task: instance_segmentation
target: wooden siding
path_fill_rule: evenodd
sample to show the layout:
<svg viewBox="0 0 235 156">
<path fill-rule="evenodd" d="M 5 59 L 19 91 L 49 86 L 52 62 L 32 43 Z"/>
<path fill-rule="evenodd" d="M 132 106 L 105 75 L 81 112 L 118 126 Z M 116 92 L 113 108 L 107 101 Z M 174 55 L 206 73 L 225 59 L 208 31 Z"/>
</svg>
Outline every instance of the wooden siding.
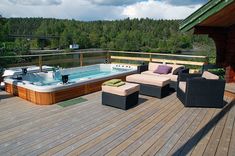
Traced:
<svg viewBox="0 0 235 156">
<path fill-rule="evenodd" d="M 209 38 L 210 37 L 214 40 L 216 47 L 216 64 L 224 67 L 225 69 L 226 67 L 226 74 L 225 76 L 226 82 L 235 82 L 235 38 L 235 25 L 232 25 L 231 27 L 225 28 L 205 27 L 195 27 L 195 33 L 198 34 L 209 34 Z"/>
<path fill-rule="evenodd" d="M 101 105 L 101 92 L 97 92 L 83 97 L 89 100 L 79 104 L 64 108 L 57 105 L 43 106 L 33 105 L 29 102 L 17 97 L 12 96 L 0 90 L 0 155 L 82 155 L 86 156 L 91 155 L 131 155 L 135 156 L 142 155 L 190 155 L 194 156 L 207 155 L 224 155 L 233 156 L 235 152 L 235 101 L 231 102 L 233 98 L 225 97 L 228 103 L 223 109 L 203 108 L 185 108 L 177 98 L 175 92 L 166 98 L 160 99 L 144 96 L 140 96 L 140 100 L 139 105 L 126 111 L 107 106 Z"/>
<path fill-rule="evenodd" d="M 230 28 L 229 32 L 228 32 L 226 52 L 226 56 L 225 60 L 226 64 L 230 65 L 229 66 L 226 72 L 226 76 L 227 82 L 235 82 L 235 24 L 234 26 Z"/>
</svg>

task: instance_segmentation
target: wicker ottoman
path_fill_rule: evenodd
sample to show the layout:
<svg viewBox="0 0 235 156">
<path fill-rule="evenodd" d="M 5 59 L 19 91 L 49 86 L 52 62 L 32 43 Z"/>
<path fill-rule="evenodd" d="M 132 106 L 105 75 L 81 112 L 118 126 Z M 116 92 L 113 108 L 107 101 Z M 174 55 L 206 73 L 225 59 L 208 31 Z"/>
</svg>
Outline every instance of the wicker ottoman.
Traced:
<svg viewBox="0 0 235 156">
<path fill-rule="evenodd" d="M 125 110 L 129 109 L 138 104 L 139 90 L 139 85 L 137 84 L 129 83 L 125 83 L 125 85 L 118 87 L 106 86 L 102 86 L 102 104 L 118 108 Z"/>
<path fill-rule="evenodd" d="M 165 77 L 161 77 L 153 75 L 152 75 L 134 74 L 126 77 L 126 81 L 134 83 L 140 84 L 140 94 L 146 95 L 159 98 L 162 98 L 168 95 L 169 95 L 169 89 L 170 79 Z"/>
</svg>

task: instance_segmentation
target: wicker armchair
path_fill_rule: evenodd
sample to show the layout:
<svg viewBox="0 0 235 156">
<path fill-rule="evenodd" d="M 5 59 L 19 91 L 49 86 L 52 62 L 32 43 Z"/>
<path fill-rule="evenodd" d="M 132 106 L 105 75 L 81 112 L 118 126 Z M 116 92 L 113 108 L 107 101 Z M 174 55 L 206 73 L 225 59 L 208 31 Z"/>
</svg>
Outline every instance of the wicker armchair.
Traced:
<svg viewBox="0 0 235 156">
<path fill-rule="evenodd" d="M 220 79 L 214 80 L 216 79 L 208 79 L 202 78 L 202 74 L 194 74 L 180 73 L 177 83 L 177 96 L 179 100 L 183 103 L 185 107 L 207 107 L 220 108 L 224 106 L 224 101 L 223 99 L 224 97 L 225 81 Z"/>
</svg>

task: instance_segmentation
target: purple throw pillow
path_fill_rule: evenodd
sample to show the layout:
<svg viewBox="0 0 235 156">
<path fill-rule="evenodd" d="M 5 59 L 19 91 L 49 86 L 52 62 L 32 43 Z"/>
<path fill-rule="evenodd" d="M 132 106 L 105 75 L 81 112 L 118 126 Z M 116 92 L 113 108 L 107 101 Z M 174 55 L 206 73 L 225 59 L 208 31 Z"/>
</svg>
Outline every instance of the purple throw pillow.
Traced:
<svg viewBox="0 0 235 156">
<path fill-rule="evenodd" d="M 154 72 L 154 73 L 161 74 L 167 74 L 171 73 L 172 69 L 172 67 L 165 65 L 159 65 L 158 67 Z"/>
</svg>

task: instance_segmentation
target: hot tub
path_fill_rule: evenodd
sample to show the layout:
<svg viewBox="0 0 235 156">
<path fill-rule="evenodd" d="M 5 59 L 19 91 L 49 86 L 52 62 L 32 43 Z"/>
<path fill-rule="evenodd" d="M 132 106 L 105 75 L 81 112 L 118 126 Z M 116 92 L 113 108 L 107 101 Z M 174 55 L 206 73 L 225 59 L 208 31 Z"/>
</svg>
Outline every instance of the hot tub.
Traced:
<svg viewBox="0 0 235 156">
<path fill-rule="evenodd" d="M 65 100 L 73 98 L 101 90 L 101 86 L 103 82 L 113 78 L 117 78 L 125 80 L 126 76 L 137 72 L 137 67 L 135 66 L 124 65 L 114 64 L 98 64 L 95 65 L 57 70 L 44 72 L 35 72 L 24 74 L 22 73 L 17 75 L 5 77 L 4 81 L 5 83 L 5 90 L 10 93 L 37 104 L 44 105 L 48 105 L 56 103 Z M 62 81 L 62 75 L 68 75 L 68 82 L 64 83 Z"/>
</svg>

